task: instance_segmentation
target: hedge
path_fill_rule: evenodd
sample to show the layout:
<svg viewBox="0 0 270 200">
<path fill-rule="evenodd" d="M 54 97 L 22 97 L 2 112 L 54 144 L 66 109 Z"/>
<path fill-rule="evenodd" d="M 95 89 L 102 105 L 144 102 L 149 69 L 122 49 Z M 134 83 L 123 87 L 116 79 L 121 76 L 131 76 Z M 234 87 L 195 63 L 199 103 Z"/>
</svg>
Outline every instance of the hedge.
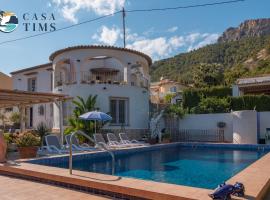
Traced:
<svg viewBox="0 0 270 200">
<path fill-rule="evenodd" d="M 256 110 L 260 112 L 263 111 L 270 111 L 270 95 L 247 95 L 245 96 L 235 97 L 231 97 L 230 100 L 231 105 L 231 109 L 235 111 L 240 110 Z"/>
<path fill-rule="evenodd" d="M 209 97 L 215 97 L 224 98 L 230 96 L 232 96 L 232 88 L 228 87 L 210 87 L 212 88 L 194 89 L 187 89 L 183 91 L 183 107 L 186 108 L 190 108 L 198 106 L 201 101 L 201 99 Z"/>
<path fill-rule="evenodd" d="M 198 105 L 189 109 L 190 114 L 191 113 L 197 114 L 208 113 L 226 113 L 231 111 L 231 110 L 235 111 L 246 110 L 255 110 L 259 112 L 266 111 L 270 111 L 270 95 L 245 95 L 247 96 L 233 97 L 228 97 L 224 98 L 212 97 L 202 98 Z"/>
</svg>

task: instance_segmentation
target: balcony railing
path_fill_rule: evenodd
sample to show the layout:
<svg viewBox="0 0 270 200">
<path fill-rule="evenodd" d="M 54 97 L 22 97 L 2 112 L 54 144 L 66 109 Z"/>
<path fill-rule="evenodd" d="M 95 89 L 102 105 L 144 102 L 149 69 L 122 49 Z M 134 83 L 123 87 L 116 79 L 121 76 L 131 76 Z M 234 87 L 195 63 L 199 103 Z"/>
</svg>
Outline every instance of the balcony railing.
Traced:
<svg viewBox="0 0 270 200">
<path fill-rule="evenodd" d="M 124 84 L 125 82 L 124 83 L 123 73 L 119 72 L 103 72 L 99 73 L 97 72 L 93 73 L 88 71 L 84 71 L 82 72 L 81 73 L 81 83 L 86 84 L 94 84 L 98 83 L 113 84 Z"/>
<path fill-rule="evenodd" d="M 76 79 L 76 74 L 75 72 L 73 73 L 68 76 L 59 75 L 55 75 L 55 87 L 60 87 L 58 86 L 66 85 L 75 84 L 77 82 Z"/>
</svg>

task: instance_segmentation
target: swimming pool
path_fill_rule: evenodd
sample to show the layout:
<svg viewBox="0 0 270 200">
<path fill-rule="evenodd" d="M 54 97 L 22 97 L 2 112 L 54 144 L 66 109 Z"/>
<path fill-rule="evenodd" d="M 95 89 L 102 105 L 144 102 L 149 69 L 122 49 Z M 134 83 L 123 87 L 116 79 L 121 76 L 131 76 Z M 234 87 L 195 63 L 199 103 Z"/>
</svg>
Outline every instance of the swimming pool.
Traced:
<svg viewBox="0 0 270 200">
<path fill-rule="evenodd" d="M 155 181 L 202 188 L 213 189 L 219 184 L 227 180 L 260 158 L 268 152 L 268 150 L 262 151 L 258 151 L 256 147 L 242 146 L 233 146 L 197 145 L 194 149 L 194 145 L 172 144 L 174 145 L 163 145 L 155 147 L 149 147 L 137 149 L 121 150 L 115 152 L 116 158 L 116 171 L 115 175 L 125 177 L 131 177 L 139 179 L 150 180 Z M 101 153 L 96 153 L 79 155 L 75 155 L 73 159 L 73 169 L 98 173 L 111 174 L 111 157 L 102 151 Z M 50 158 L 27 161 L 31 163 L 64 168 L 68 168 L 68 156 L 62 156 L 64 157 Z"/>
</svg>

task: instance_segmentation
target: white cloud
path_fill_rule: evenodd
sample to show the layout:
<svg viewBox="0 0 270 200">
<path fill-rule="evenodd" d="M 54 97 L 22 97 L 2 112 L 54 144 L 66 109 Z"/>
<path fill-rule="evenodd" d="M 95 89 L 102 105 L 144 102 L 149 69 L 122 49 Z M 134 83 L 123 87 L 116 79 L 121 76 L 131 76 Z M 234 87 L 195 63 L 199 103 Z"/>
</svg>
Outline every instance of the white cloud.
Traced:
<svg viewBox="0 0 270 200">
<path fill-rule="evenodd" d="M 170 54 L 178 48 L 184 45 L 183 40 L 184 39 L 180 36 L 181 37 L 173 36 L 175 37 L 168 38 L 164 37 L 160 37 L 152 39 L 144 39 L 138 40 L 132 43 L 127 45 L 127 48 L 135 49 L 136 50 L 141 51 L 149 55 L 154 59 L 158 59 L 163 58 L 170 55 Z"/>
<path fill-rule="evenodd" d="M 172 33 L 178 30 L 178 27 L 176 26 L 174 26 L 170 28 L 166 31 Z"/>
<path fill-rule="evenodd" d="M 125 0 L 51 0 L 59 9 L 60 13 L 62 14 L 64 18 L 74 23 L 78 23 L 78 19 L 76 17 L 77 12 L 81 10 L 85 10 L 94 12 L 98 15 L 104 15 L 111 14 L 118 10 L 119 10 L 124 6 L 125 2 Z"/>
<path fill-rule="evenodd" d="M 194 37 L 194 33 L 193 35 L 193 36 L 192 36 L 194 40 L 192 41 L 189 46 L 188 48 L 188 52 L 189 51 L 200 48 L 209 44 L 215 43 L 217 40 L 219 36 L 219 34 L 215 33 L 211 34 L 207 33 L 202 34 L 198 33 L 196 33 L 195 40 Z"/>
<path fill-rule="evenodd" d="M 99 32 L 99 33 L 94 34 L 92 38 L 99 41 L 100 42 L 109 45 L 115 45 L 117 41 L 120 36 L 120 29 L 116 27 L 109 28 L 105 26 L 102 26 Z"/>
<path fill-rule="evenodd" d="M 127 29 L 126 39 L 127 43 L 126 47 L 140 51 L 145 53 L 152 57 L 155 60 L 164 58 L 172 55 L 173 54 L 178 53 L 180 49 L 183 51 L 188 51 L 199 48 L 208 44 L 214 43 L 217 39 L 219 35 L 216 33 L 211 34 L 209 33 L 201 33 L 197 32 L 195 33 L 191 33 L 187 35 L 176 35 L 169 37 L 164 36 L 149 38 L 149 36 L 141 35 L 133 32 L 129 29 Z M 116 26 L 110 27 L 112 28 L 106 26 L 102 26 L 98 33 L 94 34 L 93 39 L 101 43 L 111 45 L 115 45 L 121 41 L 119 40 L 123 38 L 122 30 Z"/>
</svg>

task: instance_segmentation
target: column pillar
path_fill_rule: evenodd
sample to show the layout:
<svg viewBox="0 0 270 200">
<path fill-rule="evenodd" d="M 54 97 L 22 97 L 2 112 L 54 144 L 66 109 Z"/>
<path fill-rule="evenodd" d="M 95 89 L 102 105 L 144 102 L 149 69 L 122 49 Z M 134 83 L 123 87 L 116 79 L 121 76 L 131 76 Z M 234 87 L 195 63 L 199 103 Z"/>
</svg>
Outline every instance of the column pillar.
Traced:
<svg viewBox="0 0 270 200">
<path fill-rule="evenodd" d="M 20 115 L 20 132 L 26 131 L 25 130 L 25 106 L 21 106 L 19 107 Z"/>
</svg>

